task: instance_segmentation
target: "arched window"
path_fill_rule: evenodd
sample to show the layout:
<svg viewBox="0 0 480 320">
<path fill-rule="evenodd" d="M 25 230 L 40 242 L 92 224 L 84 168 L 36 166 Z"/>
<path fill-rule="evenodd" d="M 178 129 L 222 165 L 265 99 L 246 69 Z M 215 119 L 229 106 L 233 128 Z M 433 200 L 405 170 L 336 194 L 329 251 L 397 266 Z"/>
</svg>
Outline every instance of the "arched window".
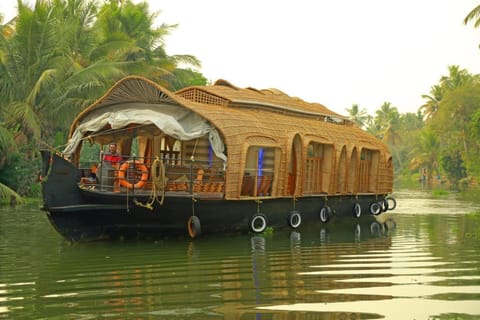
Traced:
<svg viewBox="0 0 480 320">
<path fill-rule="evenodd" d="M 252 146 L 248 149 L 242 185 L 241 196 L 267 196 L 271 195 L 273 178 L 274 178 L 275 154 L 275 148 L 271 147 Z"/>
</svg>

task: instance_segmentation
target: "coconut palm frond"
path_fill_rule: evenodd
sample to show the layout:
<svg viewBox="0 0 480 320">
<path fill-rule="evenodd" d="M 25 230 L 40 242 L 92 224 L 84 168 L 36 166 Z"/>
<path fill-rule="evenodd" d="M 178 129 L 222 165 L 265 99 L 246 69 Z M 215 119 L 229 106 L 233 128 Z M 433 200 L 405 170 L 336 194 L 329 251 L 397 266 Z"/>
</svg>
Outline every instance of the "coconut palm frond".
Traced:
<svg viewBox="0 0 480 320">
<path fill-rule="evenodd" d="M 8 148 L 16 148 L 16 143 L 15 145 L 14 137 L 11 131 L 4 127 L 5 126 L 0 125 L 0 150 L 4 150 Z"/>
<path fill-rule="evenodd" d="M 13 190 L 7 186 L 1 183 L 0 184 L 0 199 L 2 200 L 6 200 L 14 198 L 17 203 L 23 203 L 23 198 Z"/>
<path fill-rule="evenodd" d="M 37 116 L 31 105 L 25 102 L 19 101 L 20 102 L 15 102 L 11 105 L 12 113 L 12 117 L 20 123 L 22 128 L 24 132 L 28 133 L 35 138 L 38 139 L 40 136 L 41 131 Z"/>
<path fill-rule="evenodd" d="M 474 21 L 474 27 L 476 28 L 480 26 L 480 5 L 479 5 L 473 9 L 464 19 L 464 23 L 465 25 L 469 23 L 470 21 Z"/>
</svg>

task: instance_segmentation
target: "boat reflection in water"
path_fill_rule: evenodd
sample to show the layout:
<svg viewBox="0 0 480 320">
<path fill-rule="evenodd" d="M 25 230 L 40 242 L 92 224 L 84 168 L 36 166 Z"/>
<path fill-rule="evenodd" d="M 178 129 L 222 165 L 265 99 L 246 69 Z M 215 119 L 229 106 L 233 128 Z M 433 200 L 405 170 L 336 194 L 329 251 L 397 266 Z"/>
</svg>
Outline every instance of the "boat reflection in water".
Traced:
<svg viewBox="0 0 480 320">
<path fill-rule="evenodd" d="M 332 302 L 337 301 L 338 297 L 330 297 L 319 294 L 317 290 L 339 286 L 330 276 L 314 277 L 307 274 L 321 265 L 334 265 L 343 255 L 367 255 L 372 252 L 387 251 L 391 248 L 391 234 L 396 228 L 396 221 L 389 217 L 380 221 L 373 219 L 363 219 L 356 223 L 343 219 L 339 219 L 327 226 L 311 226 L 288 232 L 282 232 L 278 234 L 250 237 L 252 281 L 254 295 L 244 292 L 249 285 L 241 281 L 236 282 L 239 293 L 235 296 L 245 298 L 248 294 L 254 301 L 250 307 L 256 311 L 250 310 L 249 305 L 234 303 L 224 305 L 215 311 L 224 313 L 251 314 L 256 313 L 256 317 L 266 316 L 273 313 L 270 309 L 275 310 L 271 305 L 284 305 L 282 310 L 289 311 L 289 304 L 303 302 L 312 302 L 317 301 Z M 340 312 L 341 316 L 350 319 L 359 319 L 369 315 L 357 313 Z M 275 319 L 291 319 L 291 314 L 275 312 Z M 310 315 L 298 319 L 318 319 L 320 310 L 314 310 Z M 284 248 L 288 239 L 288 249 Z M 228 289 L 233 289 L 230 281 Z M 308 310 L 301 314 L 310 314 Z"/>
<path fill-rule="evenodd" d="M 273 319 L 278 320 L 329 319 L 478 319 L 480 298 L 480 206 L 454 200 L 450 197 L 444 200 L 445 209 L 431 214 L 410 210 L 416 207 L 426 211 L 420 204 L 423 200 L 410 200 L 410 205 L 401 206 L 393 219 L 384 213 L 385 220 L 366 215 L 359 219 L 332 218 L 327 225 L 320 222 L 305 224 L 294 230 L 273 227 L 260 234 L 209 234 L 193 240 L 186 237 L 159 240 L 109 241 L 77 244 L 64 241 L 53 232 L 46 219 L 39 219 L 38 209 L 27 211 L 0 211 L 0 319 L 88 319 L 101 317 L 115 319 Z"/>
<path fill-rule="evenodd" d="M 23 298 L 4 302 L 7 309 L 3 313 L 15 318 L 46 318 L 60 314 L 68 318 L 87 318 L 91 315 L 105 315 L 114 318 L 145 317 L 161 317 L 171 319 L 223 319 L 233 317 L 274 314 L 276 319 L 292 319 L 281 312 L 258 309 L 279 304 L 323 300 L 317 292 L 333 282 L 326 277 L 315 277 L 303 275 L 315 266 L 335 263 L 342 254 L 365 254 L 373 250 L 388 250 L 391 245 L 390 229 L 369 219 L 351 220 L 333 219 L 328 226 L 322 227 L 320 223 L 302 226 L 296 230 L 275 229 L 259 234 L 213 235 L 199 239 L 166 239 L 159 241 L 132 241 L 71 244 L 64 242 L 50 256 L 47 264 L 41 264 L 33 270 L 23 270 L 23 285 L 7 285 L 5 295 L 12 298 Z M 25 271 L 32 273 L 32 279 L 26 284 Z M 25 304 L 31 307 L 18 308 Z"/>
</svg>

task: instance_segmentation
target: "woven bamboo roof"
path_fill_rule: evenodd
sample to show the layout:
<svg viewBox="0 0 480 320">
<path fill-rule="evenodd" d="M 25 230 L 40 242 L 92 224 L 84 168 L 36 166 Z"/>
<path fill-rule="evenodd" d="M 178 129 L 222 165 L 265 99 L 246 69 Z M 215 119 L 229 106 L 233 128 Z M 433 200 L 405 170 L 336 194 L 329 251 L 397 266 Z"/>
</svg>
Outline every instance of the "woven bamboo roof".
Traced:
<svg viewBox="0 0 480 320">
<path fill-rule="evenodd" d="M 250 87 L 244 89 L 236 87 L 227 81 L 220 79 L 210 86 L 195 86 L 186 88 L 176 92 L 177 95 L 195 101 L 210 104 L 216 104 L 231 107 L 244 107 L 270 109 L 272 111 L 303 114 L 305 116 L 331 116 L 346 121 L 347 119 L 340 115 L 330 110 L 323 105 L 318 103 L 308 103 L 299 98 L 292 97 L 277 89 L 272 88 L 260 90 Z"/>
<path fill-rule="evenodd" d="M 178 91 L 174 93 L 145 78 L 133 76 L 129 76 L 119 81 L 102 97 L 78 115 L 71 126 L 70 135 L 81 120 L 92 111 L 107 106 L 128 102 L 134 102 L 154 104 L 178 104 L 199 114 L 212 123 L 222 133 L 230 152 L 234 150 L 236 145 L 242 145 L 248 138 L 262 140 L 263 144 L 278 145 L 283 144 L 286 136 L 292 136 L 297 133 L 307 138 L 321 142 L 336 144 L 379 149 L 386 150 L 385 146 L 379 141 L 353 124 L 346 118 L 330 110 L 321 104 L 306 102 L 298 98 L 291 97 L 277 89 L 267 89 L 259 90 L 251 88 L 238 88 L 224 80 L 217 81 L 214 85 L 189 87 Z"/>
<path fill-rule="evenodd" d="M 392 168 L 386 166 L 391 156 L 387 148 L 383 143 L 348 120 L 318 103 L 309 103 L 297 98 L 291 97 L 276 89 L 259 90 L 251 88 L 238 88 L 223 80 L 217 81 L 214 85 L 189 87 L 174 93 L 143 77 L 129 76 L 119 81 L 102 97 L 78 115 L 71 125 L 69 138 L 81 123 L 102 114 L 102 109 L 111 110 L 118 105 L 119 109 L 126 104 L 133 105 L 147 105 L 154 108 L 158 107 L 161 115 L 162 108 L 179 106 L 189 110 L 204 118 L 219 132 L 224 143 L 227 147 L 227 165 L 229 169 L 227 173 L 225 189 L 225 198 L 230 199 L 237 198 L 242 184 L 241 175 L 245 166 L 245 155 L 249 146 L 273 147 L 282 154 L 276 158 L 277 167 L 284 172 L 288 167 L 288 155 L 294 140 L 299 136 L 305 148 L 310 142 L 332 145 L 337 155 L 346 150 L 350 154 L 358 154 L 364 149 L 378 150 L 381 158 L 380 172 L 382 176 L 379 190 L 391 190 Z M 286 185 L 286 181 L 279 181 L 278 185 L 282 188 Z"/>
</svg>

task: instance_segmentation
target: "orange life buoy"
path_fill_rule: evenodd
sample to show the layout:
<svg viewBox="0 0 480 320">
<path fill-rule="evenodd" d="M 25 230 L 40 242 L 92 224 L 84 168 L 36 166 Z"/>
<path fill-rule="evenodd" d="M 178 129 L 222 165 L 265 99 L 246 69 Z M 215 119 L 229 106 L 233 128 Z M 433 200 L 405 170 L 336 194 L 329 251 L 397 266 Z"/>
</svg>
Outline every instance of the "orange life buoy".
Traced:
<svg viewBox="0 0 480 320">
<path fill-rule="evenodd" d="M 148 171 L 146 167 L 143 163 L 137 161 L 135 162 L 131 161 L 127 161 L 120 166 L 118 173 L 118 178 L 121 186 L 131 189 L 136 188 L 142 188 L 148 180 Z M 141 174 L 141 178 L 137 183 L 133 184 L 129 182 L 125 179 L 125 175 L 127 170 L 130 166 L 133 162 L 134 163 L 136 169 L 141 171 L 142 175 Z"/>
</svg>

